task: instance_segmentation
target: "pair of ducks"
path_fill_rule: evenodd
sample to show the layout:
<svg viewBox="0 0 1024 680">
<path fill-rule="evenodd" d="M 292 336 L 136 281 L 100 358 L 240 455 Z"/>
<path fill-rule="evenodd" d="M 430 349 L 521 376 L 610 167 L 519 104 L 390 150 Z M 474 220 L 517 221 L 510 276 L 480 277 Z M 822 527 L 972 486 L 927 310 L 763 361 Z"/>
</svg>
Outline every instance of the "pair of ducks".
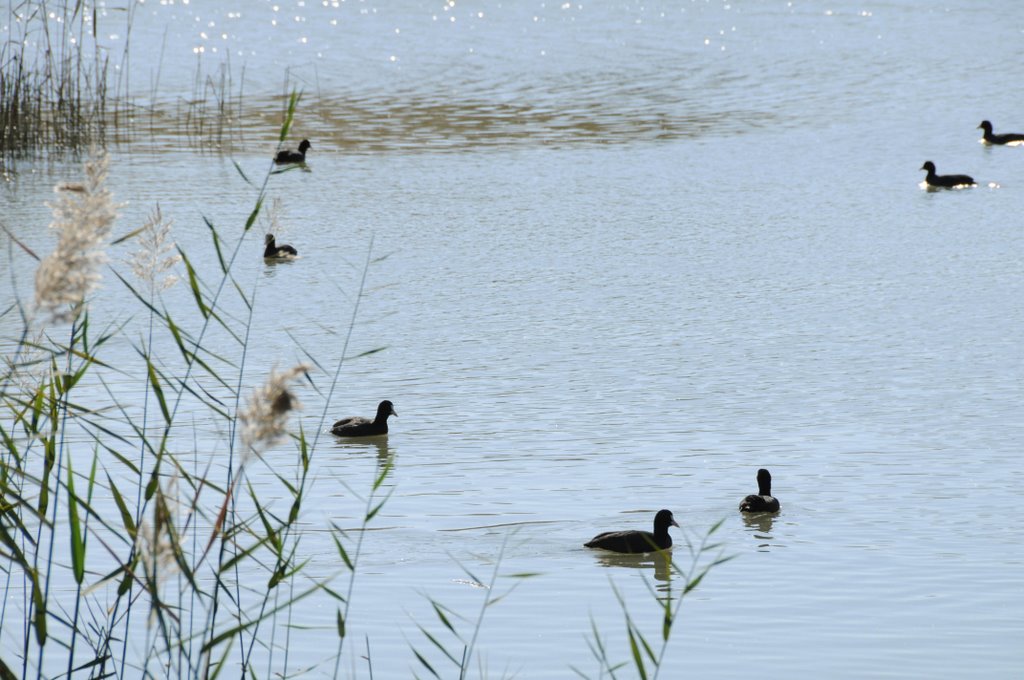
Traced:
<svg viewBox="0 0 1024 680">
<path fill-rule="evenodd" d="M 266 234 L 265 239 L 264 259 L 290 259 L 297 256 L 297 251 L 293 246 L 285 244 L 277 245 L 273 234 Z M 279 165 L 298 164 L 305 163 L 306 152 L 312 147 L 308 139 L 303 139 L 299 146 L 297 151 L 288 149 L 279 151 L 274 158 L 274 163 Z"/>
<path fill-rule="evenodd" d="M 927 175 L 925 181 L 928 187 L 935 188 L 949 188 L 968 187 L 976 185 L 975 179 L 968 175 L 937 175 L 934 163 L 930 161 L 926 161 L 921 169 L 927 171 Z M 992 125 L 988 120 L 984 120 L 978 127 L 984 131 L 982 142 L 989 145 L 1004 145 L 1015 146 L 1024 144 L 1024 134 L 1013 133 L 999 134 L 994 134 Z"/>
<path fill-rule="evenodd" d="M 653 532 L 633 530 L 606 532 L 599 534 L 583 545 L 587 547 L 604 549 L 620 553 L 647 553 L 656 550 L 666 550 L 672 546 L 672 539 L 668 532 L 670 526 L 679 527 L 670 510 L 662 509 L 655 515 Z M 779 512 L 780 502 L 771 495 L 771 475 L 767 469 L 759 469 L 757 476 L 759 490 L 757 495 L 752 494 L 745 497 L 738 507 L 741 512 L 757 513 L 762 512 Z"/>
</svg>

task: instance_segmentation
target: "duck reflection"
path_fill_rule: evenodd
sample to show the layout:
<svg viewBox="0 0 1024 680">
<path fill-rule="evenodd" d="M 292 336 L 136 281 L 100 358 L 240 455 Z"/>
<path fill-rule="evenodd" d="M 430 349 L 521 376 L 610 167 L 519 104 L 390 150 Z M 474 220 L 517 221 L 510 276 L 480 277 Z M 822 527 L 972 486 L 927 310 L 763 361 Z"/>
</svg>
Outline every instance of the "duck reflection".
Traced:
<svg viewBox="0 0 1024 680">
<path fill-rule="evenodd" d="M 603 552 L 594 554 L 602 566 L 609 567 L 643 569 L 653 569 L 654 579 L 666 585 L 658 585 L 658 591 L 666 592 L 670 589 L 672 570 L 672 550 L 638 554 L 634 554 Z"/>
<path fill-rule="evenodd" d="M 356 454 L 373 453 L 376 457 L 378 473 L 388 465 L 393 465 L 395 452 L 389 445 L 387 436 L 373 436 L 375 437 L 356 438 L 348 439 L 336 438 L 334 449 Z"/>
<path fill-rule="evenodd" d="M 760 542 L 758 546 L 760 550 L 766 551 L 771 547 L 773 523 L 776 515 L 771 513 L 743 513 L 742 516 L 745 526 L 749 529 L 754 538 Z"/>
</svg>

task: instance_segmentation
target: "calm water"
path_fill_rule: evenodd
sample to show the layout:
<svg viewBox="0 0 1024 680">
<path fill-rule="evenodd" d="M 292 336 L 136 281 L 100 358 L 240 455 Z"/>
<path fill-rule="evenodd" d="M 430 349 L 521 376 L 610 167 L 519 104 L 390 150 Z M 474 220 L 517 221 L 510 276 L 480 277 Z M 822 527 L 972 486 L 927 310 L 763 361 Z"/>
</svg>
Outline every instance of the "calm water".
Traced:
<svg viewBox="0 0 1024 680">
<path fill-rule="evenodd" d="M 262 180 L 274 143 L 287 70 L 304 91 L 291 142 L 311 138 L 310 170 L 271 177 L 269 197 L 281 199 L 280 236 L 303 254 L 295 263 L 270 267 L 261 260 L 262 227 L 250 233 L 236 276 L 257 298 L 245 383 L 258 386 L 270 369 L 304 361 L 306 350 L 331 369 L 341 354 L 367 252 L 373 258 L 348 354 L 386 349 L 346 364 L 327 418 L 371 413 L 380 398 L 392 399 L 399 415 L 386 442 L 318 442 L 304 547 L 318 576 L 338 568 L 326 526 L 358 527 L 362 501 L 382 460 L 393 455 L 392 496 L 365 538 L 343 665 L 345 676 L 367 678 L 367 638 L 375 677 L 408 677 L 417 664 L 409 645 L 429 649 L 416 624 L 440 633 L 428 596 L 473 620 L 484 596 L 459 565 L 486 581 L 500 556 L 499 594 L 517 583 L 514 573 L 537 572 L 487 613 L 478 647 L 488 677 L 557 678 L 598 671 L 586 644 L 593 619 L 616 661 L 629 656 L 613 584 L 627 597 L 635 620 L 656 640 L 661 620 L 644 580 L 679 593 L 650 560 L 612 558 L 581 547 L 594 533 L 611 528 L 648 528 L 655 510 L 670 507 L 682 525 L 677 545 L 725 519 L 717 536 L 734 560 L 715 569 L 685 602 L 661 678 L 1020 677 L 1024 669 L 1024 530 L 1015 516 L 1022 463 L 1024 149 L 982 147 L 976 125 L 988 117 L 999 131 L 1024 131 L 1019 89 L 1011 82 L 1024 60 L 1024 18 L 1003 2 L 865 2 L 845 7 L 793 2 L 570 3 L 336 2 L 138 4 L 131 36 L 132 76 L 143 93 L 157 83 L 165 112 L 190 88 L 197 65 L 212 72 L 224 58 L 245 95 L 243 131 L 227 153 L 196 152 L 166 119 L 152 136 L 114 147 L 110 185 L 124 205 L 118 233 L 137 227 L 155 202 L 175 221 L 176 236 L 212 281 L 217 269 L 203 217 L 228 236 L 239 233 L 257 194 L 232 165 Z M 2 195 L 4 223 L 34 249 L 50 251 L 48 200 L 57 181 L 78 175 L 77 163 L 17 164 Z M 307 600 L 287 669 L 332 670 L 334 603 Z M 761 466 L 771 468 L 783 510 L 774 518 L 751 522 L 735 511 Z M 180 445 L 203 464 L 223 465 L 227 446 L 221 424 L 201 420 Z M 33 263 L 16 250 L 5 259 L 0 305 L 31 296 Z M 925 159 L 944 172 L 973 174 L 981 187 L 933 194 L 919 189 Z M 123 294 L 109 275 L 92 315 L 124 321 Z M 323 398 L 307 388 L 301 419 L 307 433 L 319 428 Z M 249 479 L 268 498 L 282 493 L 267 466 L 255 465 Z M 172 312 L 193 319 L 188 293 L 181 285 L 166 295 Z M 143 380 L 110 375 L 116 395 L 131 400 Z M 283 470 L 296 456 L 287 444 L 269 453 L 267 463 Z M 124 341 L 106 351 L 129 368 L 137 359 Z M 5 352 L 18 328 L 10 316 L 0 319 Z M 111 12 L 100 27 L 124 21 Z"/>
</svg>

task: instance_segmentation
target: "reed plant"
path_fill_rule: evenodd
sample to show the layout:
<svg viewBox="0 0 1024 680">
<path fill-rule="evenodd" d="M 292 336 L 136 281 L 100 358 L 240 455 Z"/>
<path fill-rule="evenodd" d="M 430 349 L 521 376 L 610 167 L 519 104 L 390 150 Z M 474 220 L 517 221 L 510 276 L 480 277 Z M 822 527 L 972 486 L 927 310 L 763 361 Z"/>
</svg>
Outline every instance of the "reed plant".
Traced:
<svg viewBox="0 0 1024 680">
<path fill-rule="evenodd" d="M 229 55 L 226 61 L 218 64 L 214 73 L 207 72 L 204 68 L 203 54 L 198 54 L 196 61 L 191 96 L 181 103 L 181 112 L 175 119 L 182 121 L 183 131 L 190 144 L 201 149 L 216 149 L 221 150 L 230 148 L 236 139 L 235 133 L 241 134 L 240 122 L 243 116 L 245 68 L 236 83 Z M 154 96 L 154 109 L 157 104 Z"/>
<path fill-rule="evenodd" d="M 4 156 L 31 154 L 43 149 L 84 149 L 92 145 L 102 145 L 116 112 L 112 105 L 114 97 L 109 84 L 110 56 L 100 49 L 96 37 L 96 15 L 82 2 L 43 2 L 25 0 L 9 4 L 4 20 L 8 27 L 8 34 L 0 38 L 0 150 Z"/>
<path fill-rule="evenodd" d="M 420 622 L 416 624 L 417 629 L 430 644 L 429 648 L 411 647 L 413 653 L 422 668 L 435 678 L 455 677 L 448 672 L 457 672 L 458 680 L 464 680 L 472 670 L 478 638 L 483 626 L 485 616 L 490 609 L 511 594 L 525 579 L 537 576 L 537 572 L 522 572 L 505 576 L 514 580 L 513 585 L 504 592 L 496 592 L 502 560 L 513 532 L 509 532 L 505 536 L 489 578 L 485 583 L 468 567 L 453 557 L 468 579 L 468 583 L 481 590 L 482 596 L 478 611 L 474 619 L 463 616 L 434 597 L 426 595 L 431 608 L 443 630 L 435 631 Z M 486 667 L 479 661 L 479 677 L 486 677 Z M 414 670 L 413 677 L 419 677 Z"/>
<path fill-rule="evenodd" d="M 16 158 L 66 152 L 79 153 L 94 147 L 106 147 L 111 140 L 130 140 L 140 131 L 139 122 L 147 121 L 150 134 L 169 130 L 199 149 L 228 149 L 242 132 L 245 68 L 236 79 L 229 55 L 210 67 L 201 50 L 197 52 L 191 90 L 187 96 L 162 97 L 159 92 L 162 64 L 155 64 L 146 107 L 138 106 L 131 78 L 132 28 L 138 3 L 126 2 L 123 11 L 103 15 L 104 22 L 114 17 L 125 22 L 115 30 L 120 36 L 120 51 L 105 43 L 98 33 L 99 18 L 96 6 L 77 0 L 16 0 L 6 8 L 7 35 L 0 35 L 0 163 Z"/>
<path fill-rule="evenodd" d="M 660 570 L 667 585 L 663 590 L 656 589 L 645 577 L 644 582 L 651 597 L 650 605 L 657 618 L 656 634 L 644 633 L 645 626 L 640 625 L 620 589 L 612 581 L 611 586 L 615 598 L 622 612 L 628 653 L 628 659 L 624 661 L 613 660 L 611 651 L 596 623 L 591 619 L 591 636 L 587 642 L 597 667 L 597 678 L 616 678 L 618 673 L 629 673 L 628 677 L 637 677 L 643 680 L 654 680 L 660 676 L 672 634 L 678 624 L 684 599 L 699 586 L 712 569 L 732 559 L 736 555 L 725 555 L 723 543 L 714 541 L 713 537 L 725 520 L 716 523 L 697 541 L 692 540 L 687 533 L 685 542 L 689 558 L 688 564 L 681 564 L 674 559 L 674 552 L 653 552 L 657 574 Z M 592 677 L 575 666 L 571 666 L 572 671 L 581 678 Z M 672 578 L 682 579 L 682 587 L 676 590 L 672 588 Z"/>
<path fill-rule="evenodd" d="M 172 226 L 157 206 L 143 226 L 112 240 L 118 206 L 107 186 L 105 154 L 97 151 L 85 164 L 84 180 L 60 185 L 53 205 L 56 246 L 45 258 L 11 236 L 21 254 L 38 260 L 33 301 L 20 300 L 4 314 L 20 317 L 22 331 L 0 374 L 0 594 L 0 629 L 4 630 L 0 677 L 110 676 L 213 677 L 231 666 L 243 676 L 268 676 L 293 664 L 288 654 L 295 605 L 317 592 L 338 600 L 338 657 L 344 652 L 345 622 L 352 601 L 363 532 L 353 536 L 335 524 L 328 528 L 344 567 L 322 577 L 310 576 L 298 519 L 311 485 L 310 468 L 346 352 L 333 368 L 305 362 L 268 372 L 261 384 L 252 387 L 247 352 L 260 279 L 247 286 L 237 279 L 235 264 L 267 196 L 271 164 L 262 183 L 254 183 L 255 203 L 244 226 L 231 243 L 208 221 L 208 234 L 217 256 L 215 272 L 200 272 L 186 250 L 173 244 Z M 138 308 L 133 316 L 99 324 L 90 303 L 102 274 L 109 274 Z M 318 390 L 324 405 L 315 434 L 289 427 L 291 416 L 301 407 L 300 392 Z M 178 318 L 163 301 L 179 270 L 193 304 L 193 318 Z M 388 496 L 382 490 L 391 465 L 385 463 L 372 479 L 361 530 L 379 513 Z M 223 462 L 201 454 L 195 433 L 197 420 L 222 432 Z M 268 501 L 253 488 L 245 471 L 263 464 L 277 483 L 281 501 Z M 135 277 L 108 267 L 107 249 L 130 241 L 138 247 L 127 263 Z M 291 447 L 295 465 L 266 462 L 267 454 Z M 300 97 L 291 97 L 280 139 L 286 139 Z M 361 290 L 356 295 L 351 324 L 355 322 Z M 333 586 L 338 578 L 349 579 L 347 588 Z M 372 266 L 372 245 L 363 271 Z M 126 362 L 125 347 L 136 357 Z"/>
</svg>

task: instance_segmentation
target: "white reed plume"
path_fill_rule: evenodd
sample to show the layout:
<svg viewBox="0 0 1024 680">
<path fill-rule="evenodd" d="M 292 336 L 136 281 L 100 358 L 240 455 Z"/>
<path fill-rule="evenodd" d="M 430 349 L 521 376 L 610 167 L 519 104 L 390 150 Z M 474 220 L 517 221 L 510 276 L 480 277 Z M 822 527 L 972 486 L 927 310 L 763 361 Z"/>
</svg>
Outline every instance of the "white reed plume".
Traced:
<svg viewBox="0 0 1024 680">
<path fill-rule="evenodd" d="M 86 296 L 96 288 L 101 278 L 99 269 L 107 260 L 103 247 L 116 217 L 116 206 L 113 202 L 111 192 L 105 187 L 108 165 L 107 155 L 102 152 L 84 163 L 85 179 L 84 183 L 67 183 L 54 187 L 60 198 L 50 206 L 55 217 L 50 226 L 58 232 L 57 248 L 40 263 L 36 273 L 35 302 L 37 309 L 49 314 L 51 319 L 59 322 L 75 320 L 82 311 Z"/>
<path fill-rule="evenodd" d="M 283 202 L 281 198 L 276 197 L 271 200 L 270 205 L 263 210 L 260 215 L 264 233 L 277 234 L 282 231 L 280 223 L 280 217 L 283 212 Z"/>
<path fill-rule="evenodd" d="M 268 448 L 285 435 L 288 415 L 290 411 L 300 409 L 301 405 L 296 396 L 290 391 L 290 383 L 298 378 L 307 374 L 311 367 L 306 364 L 299 364 L 280 373 L 273 369 L 267 383 L 253 391 L 247 403 L 247 407 L 238 414 L 241 425 L 241 439 L 245 452 L 255 451 Z"/>
<path fill-rule="evenodd" d="M 175 249 L 175 244 L 171 236 L 172 220 L 163 218 L 159 205 L 156 205 L 139 232 L 137 240 L 140 247 L 129 260 L 133 273 L 142 281 L 148 284 L 150 292 L 168 289 L 180 279 L 174 274 L 168 272 L 182 259 Z"/>
<path fill-rule="evenodd" d="M 152 523 L 145 518 L 140 522 L 135 539 L 135 550 L 142 573 L 136 572 L 136 577 L 143 583 L 153 599 L 150 603 L 150 626 L 154 622 L 158 610 L 162 605 L 160 600 L 163 587 L 169 577 L 179 571 L 175 553 L 175 545 L 181 542 L 177 532 L 179 508 L 177 476 L 172 476 L 166 484 L 161 481 L 151 504 L 153 512 Z"/>
</svg>

